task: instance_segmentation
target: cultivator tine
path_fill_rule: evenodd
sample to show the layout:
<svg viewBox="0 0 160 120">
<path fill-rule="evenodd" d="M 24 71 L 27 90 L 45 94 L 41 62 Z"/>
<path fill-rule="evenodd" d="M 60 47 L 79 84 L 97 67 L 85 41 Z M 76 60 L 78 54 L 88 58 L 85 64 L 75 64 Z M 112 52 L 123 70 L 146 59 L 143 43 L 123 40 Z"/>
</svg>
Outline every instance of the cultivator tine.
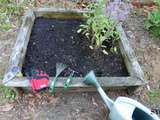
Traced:
<svg viewBox="0 0 160 120">
<path fill-rule="evenodd" d="M 56 76 L 59 76 L 62 71 L 66 68 L 67 68 L 67 65 L 66 65 L 62 63 L 56 63 Z"/>
</svg>

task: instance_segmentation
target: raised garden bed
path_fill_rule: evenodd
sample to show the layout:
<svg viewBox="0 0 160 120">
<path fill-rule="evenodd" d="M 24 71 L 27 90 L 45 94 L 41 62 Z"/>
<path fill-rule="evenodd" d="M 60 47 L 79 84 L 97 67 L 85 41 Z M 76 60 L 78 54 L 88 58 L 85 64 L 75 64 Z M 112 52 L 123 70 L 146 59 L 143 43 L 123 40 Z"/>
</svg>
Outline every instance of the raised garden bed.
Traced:
<svg viewBox="0 0 160 120">
<path fill-rule="evenodd" d="M 85 36 L 78 34 L 77 30 L 79 26 L 84 20 L 82 14 L 87 11 L 73 10 L 58 9 L 46 8 L 41 8 L 37 9 L 28 11 L 24 17 L 22 25 L 18 34 L 17 40 L 10 59 L 8 67 L 5 74 L 3 82 L 6 86 L 13 87 L 30 87 L 29 80 L 25 76 L 20 78 L 16 77 L 8 81 L 8 71 L 14 66 L 19 66 L 23 73 L 29 72 L 32 67 L 39 68 L 45 70 L 50 76 L 51 81 L 55 75 L 55 68 L 57 61 L 68 65 L 69 67 L 77 72 L 76 76 L 72 83 L 70 87 L 73 88 L 84 88 L 88 89 L 91 87 L 83 84 L 83 78 L 90 70 L 94 70 L 101 85 L 106 88 L 113 87 L 121 87 L 138 86 L 143 85 L 146 83 L 143 78 L 144 76 L 142 71 L 137 61 L 133 51 L 129 44 L 126 36 L 120 23 L 115 27 L 120 34 L 119 47 L 119 53 L 106 55 L 100 52 L 95 52 L 89 48 L 89 44 Z M 63 73 L 56 84 L 56 87 L 64 88 L 64 79 L 66 79 L 67 74 Z"/>
</svg>

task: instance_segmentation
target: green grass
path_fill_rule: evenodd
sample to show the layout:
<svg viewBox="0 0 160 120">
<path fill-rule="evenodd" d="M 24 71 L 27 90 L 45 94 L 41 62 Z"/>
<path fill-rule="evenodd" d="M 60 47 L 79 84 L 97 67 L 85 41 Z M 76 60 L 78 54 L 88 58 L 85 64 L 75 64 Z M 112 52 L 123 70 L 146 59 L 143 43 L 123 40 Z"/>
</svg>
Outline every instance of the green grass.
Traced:
<svg viewBox="0 0 160 120">
<path fill-rule="evenodd" d="M 6 102 L 10 102 L 13 101 L 17 98 L 18 94 L 19 93 L 14 90 L 10 88 L 6 87 L 5 86 L 0 84 L 0 104 L 2 104 Z M 4 80 L 3 79 L 3 76 L 0 76 L 0 81 Z"/>
<path fill-rule="evenodd" d="M 4 31 L 6 31 L 12 28 L 13 24 L 12 26 L 12 19 L 14 18 L 18 18 L 18 16 L 21 16 L 23 14 L 24 10 L 24 9 L 28 3 L 27 0 L 25 0 L 22 2 L 17 3 L 15 0 L 0 0 L 0 29 Z"/>
<path fill-rule="evenodd" d="M 3 76 L 0 75 L 0 80 L 3 80 Z"/>
<path fill-rule="evenodd" d="M 160 101 L 160 89 L 156 89 L 158 90 L 152 90 L 147 93 L 147 94 L 149 98 L 151 103 L 155 103 Z"/>
<path fill-rule="evenodd" d="M 5 85 L 0 84 L 0 105 L 6 102 L 10 102 L 14 101 L 17 97 L 18 96 L 18 92 L 17 92 L 14 90 L 10 88 L 3 86 Z M 0 81 L 4 80 L 3 79 L 3 76 L 0 76 Z"/>
<path fill-rule="evenodd" d="M 149 12 L 146 21 L 145 19 L 145 24 L 144 24 L 146 29 L 150 32 L 152 36 L 159 37 L 160 37 L 160 0 L 154 0 L 155 4 L 156 4 L 156 8 L 152 11 Z"/>
<path fill-rule="evenodd" d="M 0 104 L 2 104 L 6 102 L 13 102 L 17 97 L 18 96 L 18 92 L 16 92 L 12 89 L 4 86 L 2 85 L 0 85 Z"/>
<path fill-rule="evenodd" d="M 62 3 L 65 4 L 61 1 L 62 2 L 49 1 L 42 4 L 40 5 L 36 3 L 39 3 L 34 0 L 19 0 L 17 3 L 17 0 L 0 0 L 0 31 L 3 30 L 1 31 L 6 31 L 12 28 L 13 26 L 13 22 L 15 26 L 15 22 L 16 22 L 16 26 L 17 26 L 19 22 L 20 24 L 20 18 L 23 14 L 25 10 L 30 8 L 31 6 L 31 8 L 36 7 L 44 7 L 48 6 L 55 7 L 62 7 Z"/>
</svg>

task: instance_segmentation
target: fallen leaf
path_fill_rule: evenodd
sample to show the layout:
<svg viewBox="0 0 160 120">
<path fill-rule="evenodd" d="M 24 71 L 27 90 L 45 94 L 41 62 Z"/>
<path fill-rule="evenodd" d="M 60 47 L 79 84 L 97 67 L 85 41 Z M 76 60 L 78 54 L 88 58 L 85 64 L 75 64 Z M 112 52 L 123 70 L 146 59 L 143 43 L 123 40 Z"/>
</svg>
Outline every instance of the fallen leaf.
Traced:
<svg viewBox="0 0 160 120">
<path fill-rule="evenodd" d="M 93 46 L 89 46 L 89 48 L 93 50 L 94 49 Z"/>
<path fill-rule="evenodd" d="M 92 101 L 93 105 L 98 106 L 98 105 L 93 97 L 92 96 Z"/>
<path fill-rule="evenodd" d="M 9 111 L 15 106 L 12 104 L 5 104 L 4 106 L 0 106 L 0 111 L 5 112 Z"/>
<path fill-rule="evenodd" d="M 106 55 L 108 55 L 108 52 L 105 50 L 101 51 Z"/>
</svg>

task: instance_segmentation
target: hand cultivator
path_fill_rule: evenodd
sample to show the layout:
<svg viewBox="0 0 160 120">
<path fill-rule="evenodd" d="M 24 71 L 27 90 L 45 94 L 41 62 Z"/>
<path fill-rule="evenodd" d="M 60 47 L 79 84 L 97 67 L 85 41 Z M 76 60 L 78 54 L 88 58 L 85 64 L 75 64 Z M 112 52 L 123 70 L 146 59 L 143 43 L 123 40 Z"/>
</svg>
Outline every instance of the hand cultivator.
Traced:
<svg viewBox="0 0 160 120">
<path fill-rule="evenodd" d="M 55 85 L 58 77 L 62 71 L 66 68 L 68 67 L 66 65 L 61 63 L 57 63 L 56 66 L 56 75 L 54 79 L 50 82 L 49 89 L 50 92 L 53 93 L 55 92 Z"/>
</svg>

